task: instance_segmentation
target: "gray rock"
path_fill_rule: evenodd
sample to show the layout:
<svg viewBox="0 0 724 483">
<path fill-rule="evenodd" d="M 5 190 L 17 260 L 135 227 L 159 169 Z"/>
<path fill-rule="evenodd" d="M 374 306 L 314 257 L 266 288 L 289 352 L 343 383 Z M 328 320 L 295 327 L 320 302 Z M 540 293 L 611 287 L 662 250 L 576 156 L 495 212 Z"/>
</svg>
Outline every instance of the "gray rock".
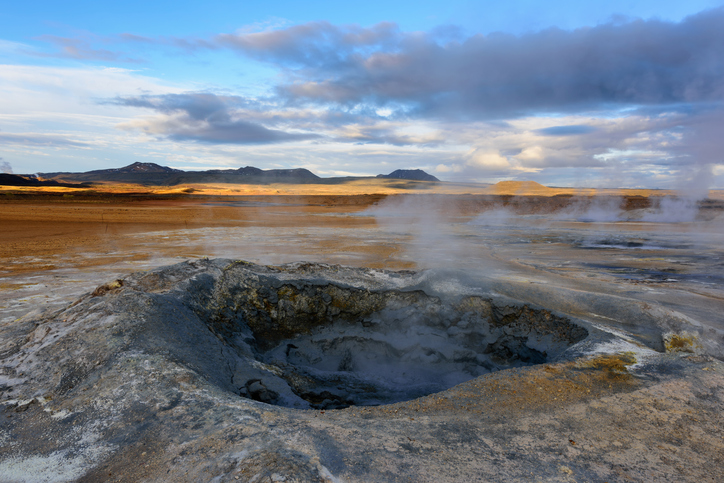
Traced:
<svg viewBox="0 0 724 483">
<path fill-rule="evenodd" d="M 567 300 L 566 313 L 551 310 L 553 294 L 535 293 L 537 304 L 515 300 L 516 286 L 473 284 L 448 294 L 434 283 L 435 273 L 391 272 L 302 263 L 274 267 L 227 260 L 201 260 L 136 274 L 108 283 L 60 311 L 3 325 L 0 335 L 0 481 L 629 481 L 719 481 L 724 478 L 723 449 L 724 366 L 708 353 L 696 328 L 681 325 L 676 313 L 657 306 L 655 321 L 642 314 L 639 326 L 631 323 L 637 305 L 620 302 L 610 327 L 581 318 L 606 299 Z"/>
</svg>

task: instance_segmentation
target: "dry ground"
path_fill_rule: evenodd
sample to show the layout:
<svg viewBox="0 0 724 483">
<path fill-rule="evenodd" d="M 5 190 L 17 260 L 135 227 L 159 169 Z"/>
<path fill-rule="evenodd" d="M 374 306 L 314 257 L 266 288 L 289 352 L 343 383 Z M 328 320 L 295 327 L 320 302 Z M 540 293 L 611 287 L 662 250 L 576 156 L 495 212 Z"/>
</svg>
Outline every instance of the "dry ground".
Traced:
<svg viewBox="0 0 724 483">
<path fill-rule="evenodd" d="M 337 184 L 197 185 L 170 187 L 153 187 L 134 185 L 98 185 L 92 189 L 0 187 L 0 272 L 25 272 L 52 268 L 47 257 L 86 252 L 103 252 L 102 247 L 112 244 L 115 254 L 131 253 L 130 244 L 138 245 L 140 233 L 149 233 L 149 243 L 163 247 L 162 241 L 154 239 L 160 231 L 212 227 L 323 228 L 333 235 L 320 242 L 320 250 L 367 252 L 367 257 L 360 264 L 393 268 L 409 268 L 409 264 L 393 260 L 394 247 L 384 246 L 361 248 L 357 237 L 344 237 L 345 229 L 371 227 L 376 221 L 367 217 L 347 216 L 364 210 L 390 196 L 409 194 L 421 196 L 430 195 L 446 200 L 446 215 L 471 215 L 492 207 L 506 205 L 527 212 L 538 210 L 547 211 L 558 209 L 573 197 L 606 196 L 623 196 L 632 208 L 645 207 L 650 197 L 674 194 L 668 191 L 640 190 L 600 190 L 546 187 L 534 182 L 501 182 L 494 185 L 451 183 L 435 183 L 371 178 Z M 78 264 L 92 266 L 110 263 L 113 257 L 101 257 L 77 259 Z M 724 191 L 711 191 L 710 198 L 724 200 Z M 25 257 L 25 263 L 6 263 L 19 257 Z"/>
<path fill-rule="evenodd" d="M 633 376 L 626 371 L 630 360 L 604 355 L 583 366 L 572 363 L 542 366 L 509 373 L 498 373 L 460 385 L 448 393 L 381 408 L 357 408 L 336 412 L 311 412 L 279 419 L 300 438 L 300 446 L 312 447 L 309 435 L 325 434 L 332 447 L 342 448 L 337 455 L 324 453 L 311 459 L 326 464 L 335 459 L 351 481 L 365 481 L 363 465 L 389 466 L 390 475 L 407 468 L 420 481 L 471 481 L 474 476 L 487 475 L 494 481 L 722 481 L 722 363 L 698 355 L 681 361 L 674 353 L 664 364 Z M 388 232 L 378 231 L 375 217 L 354 216 L 388 197 L 402 194 L 429 195 L 445 200 L 444 216 L 471 216 L 482 210 L 503 205 L 520 212 L 548 212 L 562 207 L 574 196 L 623 196 L 629 209 L 645 208 L 652 198 L 670 192 L 635 190 L 582 190 L 549 188 L 532 183 L 508 182 L 491 185 L 410 182 L 390 180 L 363 180 L 337 185 L 219 185 L 158 188 L 107 185 L 88 190 L 63 188 L 31 189 L 0 187 L 0 293 L 12 299 L 28 298 L 18 310 L 48 301 L 29 297 L 21 286 L 38 284 L 35 292 L 53 293 L 93 271 L 111 280 L 109 268 L 129 259 L 149 260 L 153 257 L 198 257 L 206 249 L 193 233 L 220 231 L 250 233 L 249 238 L 239 238 L 239 253 L 252 257 L 261 252 L 286 250 L 302 257 L 316 253 L 316 259 L 351 265 L 396 269 L 415 268 L 414 262 L 399 255 L 404 250 L 405 235 L 381 240 Z M 705 294 L 691 292 L 683 282 L 632 283 L 568 267 L 571 257 L 562 262 L 548 250 L 568 250 L 542 240 L 536 244 L 499 247 L 493 256 L 520 266 L 514 276 L 522 289 L 558 303 L 551 285 L 571 283 L 582 298 L 589 287 L 607 286 L 611 291 L 631 296 L 635 289 L 643 301 L 665 298 L 684 307 L 701 306 L 712 314 L 721 304 L 720 285 Z M 256 426 L 233 425 L 215 447 L 216 434 L 199 440 L 197 456 L 180 458 L 164 449 L 157 458 L 150 447 L 131 448 L 85 477 L 87 481 L 163 479 L 171 468 L 186 481 L 204 481 L 204 463 L 223 459 L 240 432 L 254 429 L 263 441 L 275 426 L 262 418 Z M 640 261 L 647 267 L 667 263 L 684 273 L 690 259 L 679 263 L 668 249 L 659 257 Z M 591 250 L 578 254 L 585 262 L 604 256 Z M 258 467 L 277 471 L 272 453 Z M 0 315 L 10 315 L 13 303 L 0 300 Z M 225 482 L 245 474 L 229 469 Z M 724 191 L 710 192 L 710 199 L 724 200 Z M 58 268 L 62 265 L 74 269 L 72 277 Z M 150 464 L 137 464 L 144 454 Z M 74 300 L 78 287 L 69 289 Z"/>
</svg>

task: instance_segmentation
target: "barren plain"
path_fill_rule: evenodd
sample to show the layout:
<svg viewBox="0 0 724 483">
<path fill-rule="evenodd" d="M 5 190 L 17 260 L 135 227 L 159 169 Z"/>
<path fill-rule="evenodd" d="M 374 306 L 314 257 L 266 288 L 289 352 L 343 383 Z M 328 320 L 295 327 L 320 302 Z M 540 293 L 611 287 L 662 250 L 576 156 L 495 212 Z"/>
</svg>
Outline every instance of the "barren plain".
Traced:
<svg viewBox="0 0 724 483">
<path fill-rule="evenodd" d="M 712 190 L 707 200 L 692 200 L 664 191 L 555 189 L 531 183 L 480 185 L 373 180 L 342 185 L 194 185 L 171 189 L 108 185 L 93 190 L 0 188 L 0 405 L 0 481 L 721 481 L 724 477 L 724 363 L 724 194 Z M 371 337 L 405 356 L 383 359 L 389 374 L 405 364 L 432 364 L 422 372 L 453 375 L 438 389 L 381 405 L 356 403 L 354 390 L 330 385 L 318 389 L 296 382 L 324 370 L 338 377 L 372 378 L 354 354 L 375 352 L 371 345 L 346 347 L 330 370 L 322 363 L 279 377 L 292 361 L 307 360 L 323 340 L 360 339 L 378 321 L 403 324 L 397 333 Z M 362 324 L 332 337 L 324 324 L 288 329 L 288 338 L 264 340 L 251 321 L 262 311 L 274 324 L 288 305 L 326 285 L 338 288 L 298 307 L 335 307 L 338 290 L 358 290 L 398 299 L 421 293 L 409 315 L 404 307 L 370 305 L 346 322 Z M 165 318 L 192 303 L 183 298 L 196 286 L 211 300 L 193 313 L 212 311 L 199 323 L 188 321 L 182 330 Z M 549 335 L 529 329 L 551 321 L 582 327 L 588 334 L 555 351 Z M 223 297 L 231 280 L 241 288 L 268 277 L 270 285 L 258 289 L 252 313 Z M 256 342 L 241 342 L 221 319 L 251 327 Z M 481 339 L 482 349 L 448 347 L 437 339 L 468 341 Z M 487 311 L 493 328 L 470 330 L 470 319 Z M 420 338 L 409 352 L 399 347 L 413 330 Z"/>
</svg>

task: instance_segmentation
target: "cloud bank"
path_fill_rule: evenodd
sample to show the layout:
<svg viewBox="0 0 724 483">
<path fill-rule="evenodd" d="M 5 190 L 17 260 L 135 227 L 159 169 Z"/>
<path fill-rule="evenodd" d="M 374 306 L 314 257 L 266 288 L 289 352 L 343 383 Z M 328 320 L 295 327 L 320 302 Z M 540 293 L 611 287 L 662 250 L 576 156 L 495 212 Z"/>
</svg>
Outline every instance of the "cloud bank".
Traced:
<svg viewBox="0 0 724 483">
<path fill-rule="evenodd" d="M 111 102 L 121 106 L 147 108 L 159 112 L 160 116 L 123 123 L 119 126 L 126 129 L 140 129 L 148 133 L 165 135 L 175 140 L 183 140 L 211 143 L 255 144 L 274 143 L 303 140 L 319 137 L 315 134 L 295 133 L 269 129 L 258 123 L 244 119 L 243 108 L 248 107 L 250 103 L 242 98 L 234 96 L 219 96 L 207 93 L 183 93 L 185 94 L 147 95 L 132 97 L 118 98 Z"/>
<path fill-rule="evenodd" d="M 380 173 L 382 167 L 427 169 L 443 179 L 490 181 L 515 178 L 534 179 L 545 184 L 668 187 L 688 184 L 724 186 L 724 166 L 721 137 L 724 121 L 724 7 L 695 14 L 678 22 L 631 19 L 571 30 L 552 28 L 520 35 L 469 35 L 451 26 L 424 32 L 407 32 L 391 21 L 366 27 L 317 21 L 299 25 L 266 27 L 200 37 L 156 37 L 127 33 L 103 37 L 87 33 L 77 37 L 43 36 L 54 51 L 45 54 L 86 62 L 145 62 L 169 54 L 188 61 L 210 63 L 219 56 L 238 70 L 261 65 L 269 75 L 253 89 L 215 85 L 192 87 L 122 89 L 96 96 L 97 104 L 124 112 L 115 125 L 121 133 L 174 151 L 173 159 L 202 158 L 199 152 L 214 152 L 214 164 L 237 162 L 242 148 L 246 159 L 276 160 L 266 167 L 283 167 L 304 158 L 304 166 L 324 172 Z M 20 129 L 0 137 L 0 142 L 20 142 L 25 135 L 30 145 L 39 146 L 56 134 Z M 64 135 L 70 143 L 84 138 Z M 125 69 L 124 76 L 141 76 Z"/>
<path fill-rule="evenodd" d="M 436 116 L 448 119 L 497 119 L 522 116 L 540 112 L 571 112 L 634 105 L 660 105 L 721 101 L 724 95 L 724 8 L 691 16 L 678 23 L 655 20 L 638 20 L 567 31 L 554 28 L 521 36 L 501 34 L 475 35 L 457 40 L 449 40 L 436 33 L 403 33 L 393 24 L 379 24 L 370 28 L 339 26 L 316 22 L 268 32 L 219 35 L 216 41 L 245 55 L 285 67 L 289 80 L 277 86 L 279 94 L 292 102 L 329 103 L 347 106 L 368 103 L 379 106 L 399 106 L 400 115 Z"/>
</svg>

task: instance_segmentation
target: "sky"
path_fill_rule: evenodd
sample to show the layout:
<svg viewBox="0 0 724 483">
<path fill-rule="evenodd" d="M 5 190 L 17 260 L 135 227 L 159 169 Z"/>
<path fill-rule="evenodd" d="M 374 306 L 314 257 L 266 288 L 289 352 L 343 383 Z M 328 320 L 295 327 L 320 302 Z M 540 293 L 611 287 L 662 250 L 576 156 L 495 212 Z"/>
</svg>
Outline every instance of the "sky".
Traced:
<svg viewBox="0 0 724 483">
<path fill-rule="evenodd" d="M 559 1 L 370 0 L 354 5 L 325 1 L 143 1 L 107 2 L 71 1 L 12 2 L 0 9 L 0 171 L 26 174 L 116 168 L 136 162 L 150 162 L 186 170 L 255 166 L 263 169 L 304 167 L 323 177 L 377 175 L 399 169 L 422 169 L 446 181 L 532 180 L 553 186 L 673 188 L 692 191 L 724 187 L 724 1 L 615 0 Z"/>
</svg>

